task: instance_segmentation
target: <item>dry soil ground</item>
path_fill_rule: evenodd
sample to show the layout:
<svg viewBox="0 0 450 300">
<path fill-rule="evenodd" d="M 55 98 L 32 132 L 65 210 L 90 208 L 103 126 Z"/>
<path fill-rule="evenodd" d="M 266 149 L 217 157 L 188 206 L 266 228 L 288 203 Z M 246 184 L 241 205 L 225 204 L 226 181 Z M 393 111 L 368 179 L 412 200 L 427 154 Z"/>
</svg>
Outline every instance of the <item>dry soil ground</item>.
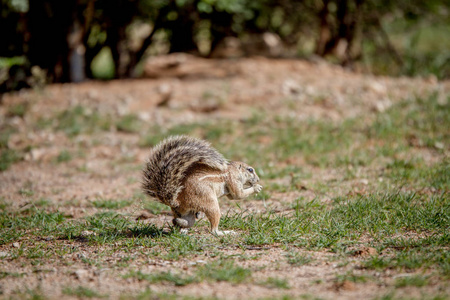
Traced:
<svg viewBox="0 0 450 300">
<path fill-rule="evenodd" d="M 170 217 L 166 208 L 146 209 L 146 201 L 140 191 L 140 171 L 151 143 L 153 127 L 161 137 L 172 128 L 185 126 L 188 133 L 201 137 L 203 128 L 190 124 L 241 124 L 232 135 L 220 134 L 221 145 L 233 144 L 235 148 L 246 144 L 245 125 L 251 126 L 255 118 L 310 120 L 332 123 L 363 117 L 369 122 L 398 102 L 435 93 L 441 102 L 445 102 L 450 90 L 450 81 L 439 82 L 432 77 L 423 79 L 378 77 L 358 74 L 321 62 L 251 58 L 235 60 L 204 60 L 183 55 L 174 55 L 151 59 L 146 66 L 145 79 L 48 85 L 44 88 L 5 94 L 0 105 L 0 127 L 12 129 L 3 148 L 16 151 L 21 158 L 0 173 L 0 196 L 3 213 L 20 217 L 27 212 L 61 213 L 64 217 L 64 222 L 81 222 L 99 213 L 114 211 L 134 222 L 140 215 L 142 224 L 153 224 L 169 233 Z M 365 299 L 388 297 L 422 298 L 449 295 L 448 275 L 434 276 L 433 270 L 408 272 L 401 268 L 363 269 L 360 261 L 377 254 L 373 248 L 357 245 L 353 255 L 347 256 L 325 247 L 318 249 L 275 243 L 257 246 L 226 241 L 210 236 L 203 221 L 188 234 L 200 240 L 208 239 L 208 247 L 177 257 L 169 257 L 164 251 L 164 245 L 123 246 L 129 242 L 126 237 L 112 244 L 93 241 L 88 235 L 102 235 L 87 230 L 74 237 L 47 234 L 40 236 L 34 229 L 0 245 L 0 298 L 30 298 L 143 297 L 196 297 L 236 299 L 258 298 Z M 360 194 L 377 187 L 379 170 L 361 167 L 351 180 L 344 180 L 338 168 L 308 165 L 301 153 L 283 161 L 271 161 L 272 165 L 283 167 L 290 165 L 308 169 L 310 176 L 303 178 L 300 188 L 271 190 L 269 199 L 249 199 L 238 204 L 248 214 L 263 212 L 268 207 L 276 212 L 289 211 L 297 198 L 328 203 L 335 197 Z M 235 265 L 251 271 L 251 280 L 208 280 L 207 276 L 196 275 L 203 264 L 209 266 L 218 257 L 232 259 Z M 413 151 L 429 164 L 438 163 L 448 157 L 448 145 L 436 144 L 434 149 L 419 147 Z M 128 274 L 162 274 L 169 271 L 175 274 L 194 274 L 199 279 L 191 283 L 143 278 Z M 429 277 L 425 286 L 395 284 L 399 279 L 418 273 Z M 260 174 L 264 185 L 289 185 L 295 174 L 271 177 Z M 285 254 L 294 250 L 300 257 L 309 258 L 303 263 L 289 263 Z M 221 204 L 225 213 L 228 209 L 239 210 L 234 202 L 223 200 Z M 272 142 L 272 137 L 262 135 L 257 140 L 261 147 Z M 314 189 L 321 183 L 329 185 L 328 189 Z M 235 158 L 245 159 L 248 154 L 237 153 Z M 364 233 L 361 237 L 361 245 L 365 242 Z M 415 235 L 418 240 L 426 233 Z"/>
</svg>

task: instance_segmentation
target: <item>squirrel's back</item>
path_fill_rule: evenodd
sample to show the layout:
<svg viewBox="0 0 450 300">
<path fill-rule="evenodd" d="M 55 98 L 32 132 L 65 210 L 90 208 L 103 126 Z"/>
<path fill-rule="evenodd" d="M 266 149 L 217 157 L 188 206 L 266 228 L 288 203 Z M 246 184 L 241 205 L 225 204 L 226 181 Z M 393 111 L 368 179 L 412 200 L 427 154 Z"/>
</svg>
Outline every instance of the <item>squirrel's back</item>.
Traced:
<svg viewBox="0 0 450 300">
<path fill-rule="evenodd" d="M 186 171 L 195 164 L 203 164 L 215 169 L 222 171 L 226 171 L 228 163 L 226 159 L 206 141 L 183 135 L 184 136 L 173 136 L 164 140 L 152 149 L 143 172 L 143 180 L 142 184 L 144 192 L 150 196 L 156 198 L 161 202 L 171 207 L 175 208 L 179 206 L 177 198 L 183 187 L 183 180 L 186 175 Z"/>
</svg>

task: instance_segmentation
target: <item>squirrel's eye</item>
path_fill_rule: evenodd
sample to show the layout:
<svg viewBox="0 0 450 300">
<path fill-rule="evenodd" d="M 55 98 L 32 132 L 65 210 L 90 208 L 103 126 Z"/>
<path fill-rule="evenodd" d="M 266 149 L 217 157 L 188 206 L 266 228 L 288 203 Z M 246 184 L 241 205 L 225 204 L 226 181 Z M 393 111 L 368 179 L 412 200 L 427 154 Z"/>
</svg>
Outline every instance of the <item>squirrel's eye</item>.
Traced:
<svg viewBox="0 0 450 300">
<path fill-rule="evenodd" d="M 251 168 L 246 169 L 251 173 L 255 172 L 254 171 L 254 170 L 255 169 Z"/>
</svg>

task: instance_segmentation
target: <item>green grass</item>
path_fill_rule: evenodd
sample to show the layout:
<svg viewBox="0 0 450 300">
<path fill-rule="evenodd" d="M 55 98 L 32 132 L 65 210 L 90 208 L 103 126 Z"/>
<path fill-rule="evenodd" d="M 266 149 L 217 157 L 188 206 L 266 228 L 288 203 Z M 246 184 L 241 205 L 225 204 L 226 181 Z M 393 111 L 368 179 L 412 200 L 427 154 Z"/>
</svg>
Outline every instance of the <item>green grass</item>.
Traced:
<svg viewBox="0 0 450 300">
<path fill-rule="evenodd" d="M 39 243 L 31 247 L 27 247 L 26 252 L 26 257 L 30 259 L 37 259 L 46 258 L 50 258 L 52 253 L 49 250 L 48 252 L 47 245 L 44 243 Z"/>
<path fill-rule="evenodd" d="M 116 126 L 117 130 L 124 132 L 130 133 L 134 133 L 139 132 L 142 127 L 142 123 L 139 119 L 135 114 L 130 114 L 122 117 L 116 122 Z"/>
<path fill-rule="evenodd" d="M 287 280 L 282 278 L 269 277 L 268 279 L 260 283 L 263 287 L 264 286 L 271 288 L 285 289 L 289 289 L 291 288 Z"/>
<path fill-rule="evenodd" d="M 133 270 L 126 274 L 123 278 L 135 278 L 141 281 L 144 280 L 151 283 L 164 282 L 172 283 L 176 286 L 184 286 L 193 283 L 197 283 L 205 280 L 210 281 L 223 281 L 230 282 L 235 284 L 250 281 L 251 277 L 251 270 L 236 265 L 232 260 L 226 259 L 219 259 L 205 265 L 197 266 L 193 275 L 169 272 L 158 272 L 149 274 Z M 262 283 L 262 284 L 280 288 L 288 288 L 288 283 L 280 279 L 271 278 L 266 282 Z"/>
<path fill-rule="evenodd" d="M 9 107 L 7 114 L 7 116 L 12 117 L 24 117 L 28 108 L 28 107 L 27 103 L 20 103 Z"/>
<path fill-rule="evenodd" d="M 101 114 L 96 111 L 92 111 L 82 106 L 78 105 L 60 112 L 56 117 L 56 121 L 52 119 L 41 118 L 38 122 L 39 127 L 42 128 L 54 127 L 54 129 L 62 131 L 71 138 L 80 134 L 91 134 L 97 132 L 108 131 L 114 127 L 119 131 L 131 133 L 135 133 L 140 131 L 142 127 L 142 123 L 136 115 L 132 114 L 126 115 L 113 122 L 113 117 L 109 114 Z"/>
<path fill-rule="evenodd" d="M 25 293 L 18 293 L 21 298 L 25 298 L 35 300 L 43 300 L 47 298 L 47 297 L 44 296 L 42 291 L 40 287 L 39 287 L 35 289 L 26 289 Z"/>
<path fill-rule="evenodd" d="M 210 241 L 211 243 L 210 237 L 200 238 L 193 236 L 182 234 L 175 230 L 174 232 L 161 240 L 160 244 L 165 251 L 161 255 L 163 259 L 170 260 L 178 260 L 183 257 L 187 257 L 202 254 L 204 250 L 209 248 L 212 246 L 206 246 Z"/>
<path fill-rule="evenodd" d="M 26 273 L 11 272 L 1 271 L 0 272 L 0 279 L 4 279 L 3 278 L 11 276 L 12 277 L 19 278 L 17 277 L 22 277 L 26 275 Z"/>
<path fill-rule="evenodd" d="M 96 214 L 92 216 L 87 217 L 84 225 L 86 229 L 98 234 L 90 236 L 90 240 L 96 243 L 103 244 L 111 242 L 119 239 L 124 237 L 126 233 L 127 229 L 130 224 L 130 220 L 121 215 L 114 212 L 102 212 Z"/>
<path fill-rule="evenodd" d="M 209 235 L 202 236 L 181 234 L 175 230 L 165 234 L 160 227 L 141 223 L 113 212 L 98 213 L 79 221 L 66 220 L 62 214 L 32 207 L 24 211 L 12 213 L 8 209 L 0 214 L 0 246 L 21 240 L 23 236 L 34 238 L 51 236 L 55 239 L 74 241 L 80 240 L 89 245 L 102 245 L 111 251 L 118 249 L 129 251 L 143 247 L 150 250 L 146 255 L 155 256 L 160 259 L 173 261 L 201 255 L 206 251 L 217 252 L 216 246 L 240 245 L 244 250 L 246 245 L 272 245 L 277 244 L 313 250 L 324 250 L 345 254 L 347 248 L 360 243 L 361 235 L 369 237 L 367 244 L 377 249 L 378 253 L 390 253 L 386 255 L 376 255 L 361 261 L 360 266 L 367 270 L 380 270 L 393 269 L 402 272 L 407 271 L 435 269 L 442 278 L 450 278 L 450 258 L 446 249 L 449 243 L 448 227 L 450 206 L 446 194 L 428 196 L 405 192 L 381 194 L 335 198 L 332 203 L 322 203 L 316 200 L 310 201 L 299 199 L 291 211 L 282 214 L 269 211 L 259 214 L 247 214 L 243 212 L 224 216 L 220 228 L 238 231 L 239 235 L 219 238 Z M 182 273 L 141 274 L 137 273 L 132 276 L 152 282 L 170 282 L 176 285 L 185 285 L 203 280 L 224 281 L 240 283 L 251 279 L 252 271 L 235 264 L 231 259 L 221 259 L 219 250 L 219 257 L 203 266 L 197 266 L 193 275 L 179 275 Z M 62 246 L 48 248 L 44 242 L 21 242 L 21 246 L 10 253 L 12 260 L 21 257 L 28 259 L 32 265 L 41 265 L 56 255 L 64 255 L 73 251 Z M 312 257 L 290 249 L 285 255 L 287 264 L 300 267 L 311 262 Z M 283 279 L 273 278 L 259 283 L 265 286 L 283 289 L 290 287 Z M 99 254 L 81 260 L 87 265 L 102 266 L 104 254 Z M 80 234 L 86 230 L 96 233 L 84 237 Z M 351 274 L 344 279 L 359 282 L 360 278 L 352 278 Z M 344 264 L 347 256 L 343 255 L 339 260 Z M 117 266 L 127 266 L 127 262 L 118 262 Z M 207 226 L 204 221 L 197 226 Z M 413 232 L 419 236 L 409 236 Z"/>
<path fill-rule="evenodd" d="M 311 256 L 303 254 L 299 252 L 291 251 L 291 252 L 285 254 L 288 263 L 293 266 L 300 266 L 305 265 L 313 261 L 313 258 Z"/>
<path fill-rule="evenodd" d="M 440 295 L 432 295 L 422 294 L 419 299 L 415 297 L 413 298 L 407 296 L 401 295 L 403 296 L 397 296 L 395 292 L 391 292 L 381 296 L 379 296 L 372 299 L 377 300 L 409 300 L 413 299 L 430 300 L 444 300 L 448 299 L 448 295 L 444 294 Z"/>
<path fill-rule="evenodd" d="M 11 135 L 17 131 L 18 130 L 14 127 L 10 125 L 8 126 L 4 126 L 4 125 L 0 127 L 0 149 L 3 149 L 8 148 L 8 142 Z"/>
<path fill-rule="evenodd" d="M 143 202 L 143 208 L 144 208 L 154 214 L 158 214 L 162 211 L 165 210 L 169 210 L 171 209 L 167 206 L 163 204 L 156 201 L 151 200 L 147 200 Z"/>
<path fill-rule="evenodd" d="M 21 160 L 21 156 L 20 155 L 17 151 L 9 149 L 3 149 L 3 151 L 0 147 L 0 172 L 3 171 L 7 170 L 11 165 Z"/>
<path fill-rule="evenodd" d="M 450 256 L 444 247 L 428 246 L 420 249 L 402 250 L 396 251 L 393 256 L 381 257 L 383 256 L 375 256 L 368 259 L 363 263 L 363 266 L 368 269 L 382 270 L 386 269 L 409 270 L 408 271 L 432 268 L 433 267 L 438 269 L 443 278 L 450 278 Z M 447 240 L 447 246 L 448 244 L 448 238 Z"/>
<path fill-rule="evenodd" d="M 417 275 L 407 275 L 409 276 L 404 276 L 397 278 L 395 282 L 395 286 L 398 288 L 410 286 L 421 287 L 426 286 L 428 283 L 429 279 L 427 276 Z"/>
<path fill-rule="evenodd" d="M 93 206 L 97 208 L 116 209 L 120 209 L 131 205 L 133 200 L 123 199 L 116 200 L 112 199 L 99 199 L 92 202 Z"/>
<path fill-rule="evenodd" d="M 364 275 L 359 275 L 355 274 L 352 272 L 346 272 L 348 273 L 338 275 L 336 276 L 335 281 L 338 283 L 342 283 L 346 281 L 348 281 L 356 283 L 365 283 L 371 279 Z"/>
<path fill-rule="evenodd" d="M 106 298 L 107 296 L 99 293 L 89 288 L 83 287 L 84 286 L 79 286 L 75 288 L 71 287 L 68 287 L 64 288 L 62 292 L 63 292 L 64 295 L 73 296 L 80 298 Z"/>
<path fill-rule="evenodd" d="M 443 250 L 449 242 L 448 229 L 450 214 L 450 205 L 446 194 L 429 196 L 410 193 L 390 193 L 361 196 L 335 198 L 332 204 L 323 204 L 317 201 L 299 201 L 294 210 L 284 214 L 276 214 L 269 211 L 261 214 L 247 214 L 241 213 L 223 216 L 221 228 L 236 230 L 241 233 L 238 237 L 221 238 L 220 243 L 241 243 L 245 245 L 271 245 L 277 243 L 301 247 L 312 250 L 327 249 L 334 251 L 342 251 L 358 242 L 363 233 L 371 238 L 371 244 L 379 250 L 388 249 L 400 249 L 398 257 L 373 257 L 364 264 L 368 268 L 383 268 L 387 266 L 414 269 L 421 267 L 438 266 L 446 277 L 449 270 L 448 257 Z M 67 239 L 77 238 L 84 229 L 96 233 L 85 238 L 91 243 L 105 245 L 118 242 L 131 247 L 148 244 L 157 245 L 165 250 L 160 254 L 164 259 L 171 260 L 202 253 L 215 238 L 211 235 L 200 238 L 195 236 L 180 234 L 175 231 L 167 235 L 163 235 L 161 229 L 140 223 L 114 212 L 105 212 L 86 217 L 82 222 L 66 221 L 62 214 L 33 208 L 21 213 L 0 212 L 1 233 L 0 244 L 6 244 L 17 240 L 24 235 L 54 235 Z M 288 263 L 299 266 L 310 262 L 310 257 L 292 252 L 285 255 Z M 401 236 L 410 232 L 422 233 L 426 236 L 419 239 L 410 238 L 396 239 L 392 236 Z M 39 254 L 40 248 L 35 247 L 34 252 Z M 109 205 L 114 202 L 105 202 L 100 205 Z"/>
<path fill-rule="evenodd" d="M 11 135 L 15 133 L 17 129 L 11 125 L 0 125 L 0 172 L 5 171 L 13 164 L 22 160 L 23 158 L 23 151 L 15 150 L 9 148 L 8 143 Z"/>
<path fill-rule="evenodd" d="M 442 235 L 449 225 L 450 208 L 447 195 L 438 195 L 430 197 L 417 195 L 412 193 L 399 193 L 395 194 L 374 194 L 362 197 L 336 197 L 332 206 L 320 203 L 316 200 L 300 205 L 290 214 L 274 214 L 269 212 L 261 215 L 242 215 L 224 216 L 223 226 L 228 229 L 239 229 L 246 232 L 245 239 L 246 244 L 261 245 L 279 243 L 288 243 L 314 249 L 321 248 L 339 247 L 350 244 L 358 239 L 363 232 L 369 234 L 373 239 L 378 240 L 409 231 L 432 231 Z"/>
<path fill-rule="evenodd" d="M 385 113 L 377 115 L 377 118 L 369 130 L 369 136 L 374 138 L 381 139 L 386 143 L 391 143 L 398 147 L 406 147 L 416 146 L 434 148 L 440 143 L 448 144 L 449 140 L 449 132 L 445 129 L 450 123 L 450 104 L 438 104 L 438 95 L 435 93 L 426 99 L 420 98 L 416 98 L 412 101 L 403 101 L 396 104 Z"/>
<path fill-rule="evenodd" d="M 20 212 L 22 213 L 4 211 L 0 212 L 0 245 L 1 245 L 16 241 L 28 232 L 34 232 L 34 234 L 52 234 L 60 228 L 65 226 L 59 226 L 64 222 L 65 218 L 60 212 L 47 212 L 33 208 L 28 210 Z"/>
<path fill-rule="evenodd" d="M 5 211 L 5 210 L 9 205 L 10 204 L 6 203 L 5 199 L 2 197 L 0 197 L 0 211 Z"/>
<path fill-rule="evenodd" d="M 235 265 L 232 260 L 218 260 L 207 264 L 198 268 L 198 275 L 202 278 L 212 281 L 225 281 L 235 283 L 240 283 L 244 282 L 248 280 L 251 274 L 251 270 Z"/>
<path fill-rule="evenodd" d="M 56 158 L 56 162 L 58 163 L 67 162 L 71 160 L 72 160 L 72 155 L 69 151 L 65 150 L 64 150 L 60 152 Z"/>
<path fill-rule="evenodd" d="M 50 205 L 51 203 L 51 201 L 47 199 L 43 198 L 41 198 L 35 201 L 33 201 L 33 205 L 36 207 L 46 207 Z"/>
<path fill-rule="evenodd" d="M 169 271 L 167 272 L 161 272 L 153 274 L 146 274 L 139 271 L 131 271 L 123 277 L 125 278 L 135 278 L 141 281 L 144 280 L 150 283 L 167 282 L 172 283 L 176 286 L 184 286 L 193 283 L 198 282 L 197 278 L 193 276 L 178 274 L 173 273 Z"/>
<path fill-rule="evenodd" d="M 141 292 L 135 297 L 128 294 L 122 295 L 121 294 L 120 299 L 132 299 L 147 300 L 145 299 L 151 300 L 155 299 L 168 300 L 180 300 L 178 299 L 185 300 L 218 300 L 223 298 L 221 298 L 210 296 L 204 296 L 198 297 L 200 296 L 181 295 L 177 292 L 172 293 L 162 292 L 156 292 L 152 290 L 150 289 L 152 288 L 148 288 Z"/>
<path fill-rule="evenodd" d="M 42 118 L 37 121 L 37 126 L 40 128 L 50 128 L 64 132 L 68 137 L 74 137 L 83 133 L 91 134 L 100 131 L 108 131 L 111 127 L 112 123 L 110 115 L 102 115 L 98 112 L 89 110 L 82 106 L 78 105 L 59 112 L 56 116 L 56 118 Z"/>
</svg>

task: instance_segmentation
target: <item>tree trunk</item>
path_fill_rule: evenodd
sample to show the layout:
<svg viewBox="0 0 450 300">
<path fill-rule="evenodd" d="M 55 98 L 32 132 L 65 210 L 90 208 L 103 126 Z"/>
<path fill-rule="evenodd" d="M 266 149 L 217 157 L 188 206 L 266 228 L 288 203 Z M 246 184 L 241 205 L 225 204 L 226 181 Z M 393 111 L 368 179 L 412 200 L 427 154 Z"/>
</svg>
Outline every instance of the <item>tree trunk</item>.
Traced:
<svg viewBox="0 0 450 300">
<path fill-rule="evenodd" d="M 177 10 L 178 16 L 174 21 L 167 21 L 165 28 L 168 28 L 171 33 L 170 38 L 170 53 L 179 52 L 185 52 L 198 53 L 198 49 L 194 39 L 194 28 L 195 24 L 199 17 L 196 7 L 196 1 L 190 4 L 187 4 L 182 7 L 176 7 L 176 1 L 173 1 L 171 5 Z"/>
<path fill-rule="evenodd" d="M 170 48 L 170 53 L 179 52 L 198 52 L 197 46 L 194 40 L 193 32 L 194 22 L 191 20 L 186 19 L 182 20 L 178 20 L 173 23 L 171 27 Z"/>
<path fill-rule="evenodd" d="M 30 37 L 28 55 L 31 65 L 37 65 L 46 70 L 53 81 L 58 82 L 67 82 L 70 80 L 69 54 L 69 49 L 67 41 L 67 36 L 69 28 L 72 24 L 72 13 L 76 8 L 76 0 L 61 1 L 55 0 L 34 0 L 29 2 L 29 25 Z"/>
<path fill-rule="evenodd" d="M 70 51 L 69 57 L 70 73 L 70 78 L 71 82 L 81 82 L 86 79 L 85 68 L 85 54 L 86 50 L 83 41 L 83 30 L 79 21 L 76 18 L 71 28 L 67 38 Z"/>
<path fill-rule="evenodd" d="M 211 22 L 211 30 L 210 28 L 211 36 L 211 43 L 209 55 L 211 55 L 222 40 L 227 37 L 234 35 L 231 29 L 232 23 L 232 15 L 224 12 L 219 12 L 215 11 L 210 18 Z"/>
<path fill-rule="evenodd" d="M 319 36 L 316 45 L 315 53 L 320 56 L 324 56 L 325 54 L 325 47 L 330 38 L 331 33 L 330 26 L 327 19 L 329 13 L 328 8 L 329 0 L 324 0 L 323 2 L 323 6 L 319 13 L 320 24 L 319 31 Z"/>
</svg>

